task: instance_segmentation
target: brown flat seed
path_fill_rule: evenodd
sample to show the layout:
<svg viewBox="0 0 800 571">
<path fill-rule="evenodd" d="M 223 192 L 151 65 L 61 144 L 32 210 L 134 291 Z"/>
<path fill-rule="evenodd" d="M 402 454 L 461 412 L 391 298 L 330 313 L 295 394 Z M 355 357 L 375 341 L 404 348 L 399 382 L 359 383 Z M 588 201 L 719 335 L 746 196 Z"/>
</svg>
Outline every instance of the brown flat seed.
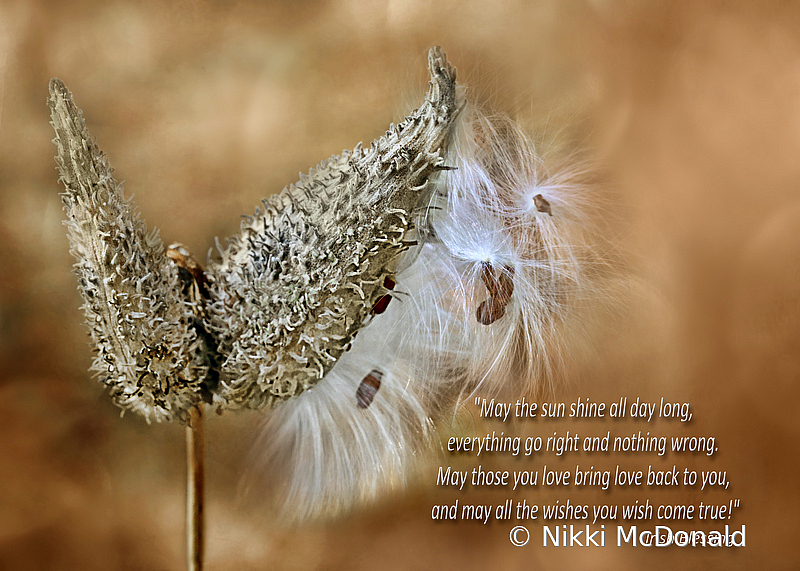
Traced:
<svg viewBox="0 0 800 571">
<path fill-rule="evenodd" d="M 550 203 L 544 198 L 542 194 L 538 194 L 534 196 L 533 200 L 538 212 L 546 213 L 552 217 L 552 213 Z"/>
<path fill-rule="evenodd" d="M 505 303 L 501 303 L 497 298 L 489 298 L 481 303 L 477 309 L 476 316 L 478 322 L 483 325 L 490 325 L 505 315 Z"/>
<path fill-rule="evenodd" d="M 504 265 L 498 269 L 489 262 L 482 262 L 481 266 L 481 278 L 485 285 L 489 293 L 490 297 L 495 299 L 505 306 L 513 293 L 514 289 L 514 284 L 513 280 L 514 274 L 514 269 L 512 266 Z"/>
<path fill-rule="evenodd" d="M 371 313 L 377 315 L 384 313 L 387 308 L 392 297 L 390 293 L 380 296 L 372 308 Z M 384 279 L 384 287 L 389 291 L 393 290 L 396 284 L 393 278 L 387 275 Z"/>
<path fill-rule="evenodd" d="M 381 380 L 383 376 L 382 372 L 376 369 L 372 369 L 368 375 L 366 375 L 359 385 L 356 392 L 356 403 L 359 408 L 365 409 L 370 406 L 381 385 Z"/>
</svg>

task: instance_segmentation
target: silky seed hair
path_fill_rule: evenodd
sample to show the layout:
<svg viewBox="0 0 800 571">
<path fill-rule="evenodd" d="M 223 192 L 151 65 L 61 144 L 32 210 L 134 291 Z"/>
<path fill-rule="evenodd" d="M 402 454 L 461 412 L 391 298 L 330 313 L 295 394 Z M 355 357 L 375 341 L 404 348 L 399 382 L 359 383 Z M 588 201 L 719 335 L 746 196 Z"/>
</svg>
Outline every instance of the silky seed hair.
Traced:
<svg viewBox="0 0 800 571">
<path fill-rule="evenodd" d="M 405 342 L 409 354 L 419 356 L 420 378 L 435 379 L 435 394 L 456 393 L 463 397 L 479 389 L 484 393 L 513 398 L 555 386 L 567 373 L 593 331 L 592 307 L 611 304 L 615 296 L 608 241 L 598 220 L 599 194 L 582 163 L 554 163 L 547 155 L 541 154 L 519 126 L 506 117 L 488 115 L 468 104 L 457 120 L 446 163 L 452 167 L 437 180 L 436 190 L 420 224 L 430 236 L 407 274 L 398 275 L 398 288 L 411 292 L 408 297 Z"/>
</svg>

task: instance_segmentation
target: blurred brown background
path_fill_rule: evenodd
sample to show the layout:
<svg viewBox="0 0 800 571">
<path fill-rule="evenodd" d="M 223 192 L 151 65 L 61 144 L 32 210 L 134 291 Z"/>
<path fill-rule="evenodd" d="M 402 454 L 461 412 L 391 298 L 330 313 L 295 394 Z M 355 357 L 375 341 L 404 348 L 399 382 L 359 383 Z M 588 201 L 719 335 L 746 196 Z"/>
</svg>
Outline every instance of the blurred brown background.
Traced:
<svg viewBox="0 0 800 571">
<path fill-rule="evenodd" d="M 183 565 L 183 432 L 178 426 L 151 426 L 118 412 L 87 373 L 90 356 L 64 231 L 46 100 L 48 79 L 58 75 L 73 92 L 95 137 L 151 225 L 159 227 L 164 241 L 181 240 L 202 258 L 216 236 L 226 237 L 238 228 L 238 217 L 322 159 L 380 134 L 414 105 L 426 86 L 425 54 L 429 45 L 442 44 L 474 98 L 521 119 L 529 128 L 578 141 L 607 173 L 613 198 L 607 205 L 637 284 L 631 314 L 610 325 L 606 342 L 558 399 L 567 401 L 581 395 L 607 401 L 623 395 L 691 401 L 696 416 L 688 433 L 717 435 L 720 452 L 716 458 L 674 462 L 727 470 L 733 483 L 719 498 L 740 497 L 743 506 L 730 523 L 748 528 L 746 549 L 542 549 L 540 526 L 525 549 L 510 546 L 507 525 L 430 522 L 430 505 L 457 497 L 428 485 L 337 521 L 286 529 L 251 502 L 236 503 L 236 485 L 246 461 L 255 415 L 227 415 L 209 421 L 209 569 L 637 569 L 641 568 L 788 569 L 800 567 L 798 502 L 800 356 L 800 8 L 781 2 L 658 3 L 630 1 L 468 1 L 128 2 L 5 0 L 0 3 L 0 394 L 0 569 L 180 569 Z M 671 501 L 704 499 L 694 492 L 659 496 Z M 612 502 L 619 496 L 585 493 L 573 497 Z M 545 491 L 532 499 L 570 495 Z M 645 428 L 669 434 L 668 424 Z"/>
</svg>

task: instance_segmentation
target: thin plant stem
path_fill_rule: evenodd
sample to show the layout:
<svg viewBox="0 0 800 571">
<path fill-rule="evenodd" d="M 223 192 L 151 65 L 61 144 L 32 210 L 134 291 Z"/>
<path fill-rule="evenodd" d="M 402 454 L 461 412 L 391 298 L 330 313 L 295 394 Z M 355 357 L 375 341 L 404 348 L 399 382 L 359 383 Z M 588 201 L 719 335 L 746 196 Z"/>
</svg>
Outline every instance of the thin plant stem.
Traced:
<svg viewBox="0 0 800 571">
<path fill-rule="evenodd" d="M 187 490 L 186 519 L 187 541 L 187 570 L 192 571 L 202 571 L 204 551 L 204 495 L 205 473 L 205 441 L 202 403 L 191 409 L 190 423 L 186 428 L 187 472 Z"/>
</svg>

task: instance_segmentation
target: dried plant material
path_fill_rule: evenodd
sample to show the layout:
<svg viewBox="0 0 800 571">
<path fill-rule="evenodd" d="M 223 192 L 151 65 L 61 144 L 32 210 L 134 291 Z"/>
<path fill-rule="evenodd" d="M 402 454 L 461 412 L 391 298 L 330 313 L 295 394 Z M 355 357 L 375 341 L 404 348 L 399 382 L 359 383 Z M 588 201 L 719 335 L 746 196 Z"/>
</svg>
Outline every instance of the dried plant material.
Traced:
<svg viewBox="0 0 800 571">
<path fill-rule="evenodd" d="M 446 169 L 436 180 L 434 193 L 423 209 L 414 236 L 419 243 L 397 260 L 396 289 L 404 293 L 369 322 L 319 385 L 272 411 L 253 450 L 252 467 L 244 488 L 276 499 L 286 519 L 335 515 L 413 479 L 437 450 L 434 423 L 451 419 L 454 410 L 470 393 L 502 394 L 509 400 L 550 387 L 570 373 L 570 363 L 580 359 L 598 308 L 612 305 L 619 285 L 607 257 L 609 247 L 596 217 L 596 188 L 588 181 L 582 165 L 555 163 L 537 153 L 529 138 L 511 120 L 488 117 L 467 102 L 454 122 L 454 136 L 447 148 Z M 367 409 L 358 410 L 352 402 L 373 370 L 383 372 L 379 392 Z M 539 194 L 558 207 L 557 218 L 538 212 L 533 198 Z"/>
<path fill-rule="evenodd" d="M 383 282 L 395 257 L 409 246 L 407 235 L 414 225 L 414 211 L 429 191 L 429 182 L 444 164 L 444 151 L 452 123 L 458 111 L 455 96 L 455 71 L 446 61 L 441 50 L 434 48 L 429 53 L 430 88 L 422 106 L 365 150 L 359 145 L 351 152 L 329 159 L 264 205 L 230 242 L 219 263 L 210 269 L 211 324 L 218 337 L 220 354 L 224 355 L 219 394 L 228 407 L 260 407 L 298 395 L 318 383 L 347 349 L 379 298 L 384 294 Z"/>
<path fill-rule="evenodd" d="M 497 269 L 490 262 L 482 262 L 480 271 L 481 279 L 489 293 L 490 297 L 479 305 L 476 315 L 478 322 L 482 325 L 490 325 L 505 315 L 506 306 L 509 301 L 514 290 L 514 284 L 513 280 L 514 272 L 513 267 L 505 265 Z"/>
<path fill-rule="evenodd" d="M 497 268 L 488 262 L 481 263 L 481 279 L 485 285 L 489 293 L 490 297 L 495 298 L 504 306 L 508 302 L 514 290 L 514 284 L 513 279 L 514 275 L 514 271 L 513 267 L 505 265 L 499 268 Z"/>
<path fill-rule="evenodd" d="M 182 269 L 187 275 L 181 275 L 182 279 L 186 281 L 190 278 L 196 285 L 197 291 L 195 295 L 197 297 L 208 298 L 207 283 L 207 279 L 202 267 L 184 245 L 177 243 L 173 243 L 167 248 L 166 252 L 167 258 L 171 260 L 179 269 L 179 274 Z"/>
<path fill-rule="evenodd" d="M 91 138 L 70 93 L 59 79 L 50 81 L 50 105 L 61 182 L 66 186 L 62 195 L 72 255 L 77 259 L 74 269 L 84 301 L 83 307 L 97 353 L 92 368 L 110 391 L 113 400 L 124 410 L 133 410 L 149 420 L 188 420 L 188 410 L 201 401 L 209 371 L 208 349 L 194 327 L 195 314 L 192 304 L 184 295 L 178 268 L 166 257 L 164 246 L 156 231 L 149 232 L 131 201 L 123 197 L 121 186 L 114 180 L 110 166 Z"/>
<path fill-rule="evenodd" d="M 555 385 L 569 373 L 571 364 L 581 358 L 599 312 L 614 305 L 625 280 L 613 266 L 613 251 L 597 207 L 600 202 L 592 170 L 573 159 L 565 162 L 541 153 L 517 124 L 506 118 L 486 114 L 468 103 L 457 119 L 446 163 L 454 169 L 444 172 L 438 183 L 439 191 L 433 198 L 426 222 L 430 236 L 409 272 L 397 274 L 398 287 L 409 294 L 402 305 L 408 315 L 397 328 L 405 328 L 406 353 L 419 364 L 420 394 L 453 392 L 465 396 L 477 390 L 493 395 L 502 394 L 511 399 Z M 538 211 L 536 196 L 541 206 L 545 201 L 559 216 Z"/>
<path fill-rule="evenodd" d="M 455 94 L 455 72 L 437 47 L 429 53 L 430 88 L 422 106 L 365 150 L 361 146 L 327 160 L 263 205 L 221 253 L 223 259 L 203 273 L 198 266 L 187 267 L 188 255 L 175 248 L 166 257 L 162 243 L 155 232 L 148 234 L 133 205 L 122 197 L 122 187 L 113 179 L 107 161 L 94 144 L 68 90 L 57 78 L 51 82 L 49 103 L 51 110 L 70 238 L 85 309 L 98 355 L 94 365 L 118 405 L 157 420 L 187 419 L 187 411 L 202 399 L 224 408 L 262 407 L 296 395 L 317 383 L 347 349 L 384 291 L 383 282 L 395 257 L 410 245 L 407 235 L 414 225 L 414 211 L 429 191 L 430 181 L 444 166 L 444 150 L 457 109 Z M 209 302 L 201 312 L 182 286 L 176 260 L 208 294 Z"/>
</svg>

